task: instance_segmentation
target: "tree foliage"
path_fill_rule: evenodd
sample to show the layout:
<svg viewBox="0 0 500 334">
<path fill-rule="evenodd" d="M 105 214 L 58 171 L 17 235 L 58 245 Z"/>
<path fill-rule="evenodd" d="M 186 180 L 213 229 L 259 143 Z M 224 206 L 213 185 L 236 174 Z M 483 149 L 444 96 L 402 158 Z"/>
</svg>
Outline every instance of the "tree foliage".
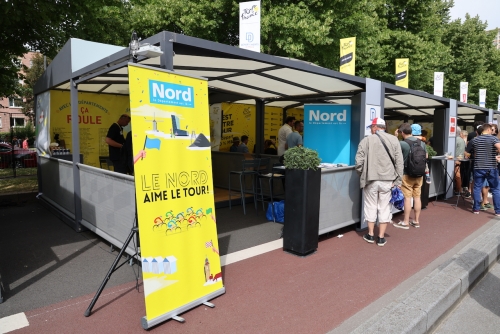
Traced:
<svg viewBox="0 0 500 334">
<path fill-rule="evenodd" d="M 445 89 L 446 95 L 452 98 L 459 99 L 459 85 L 461 81 L 469 82 L 469 87 L 468 102 L 471 103 L 479 104 L 479 89 L 487 88 L 487 97 L 486 106 L 489 108 L 496 108 L 500 91 L 500 84 L 498 79 L 500 75 L 500 52 L 496 50 L 492 43 L 495 33 L 485 33 L 486 23 L 484 23 L 477 17 L 471 17 L 467 15 L 465 21 L 456 20 L 447 25 L 446 33 L 443 37 L 443 41 L 449 48 L 453 61 L 445 70 Z"/>
<path fill-rule="evenodd" d="M 496 98 L 500 93 L 500 53 L 492 47 L 493 34 L 485 34 L 485 24 L 478 18 L 467 17 L 463 23 L 459 20 L 450 22 L 449 11 L 454 1 L 444 0 L 261 0 L 261 52 L 273 55 L 300 59 L 335 70 L 339 69 L 339 46 L 341 38 L 356 37 L 357 41 L 356 75 L 394 83 L 395 58 L 410 58 L 410 88 L 433 93 L 433 71 L 445 72 L 445 97 L 458 98 L 459 81 L 468 81 L 470 85 L 470 102 L 476 102 L 479 88 L 488 88 L 487 107 L 496 107 Z M 49 56 L 54 56 L 60 47 L 71 37 L 118 45 L 127 45 L 132 30 L 136 30 L 141 37 L 148 37 L 165 30 L 236 46 L 239 40 L 238 0 L 98 0 L 76 1 L 66 0 L 24 1 L 6 0 L 0 4 L 0 12 L 3 16 L 0 26 L 0 36 L 9 46 L 6 53 L 0 56 L 0 95 L 7 95 L 15 92 L 17 65 L 12 63 L 28 48 L 37 49 Z"/>
<path fill-rule="evenodd" d="M 31 58 L 32 66 L 30 67 L 23 66 L 24 75 L 24 79 L 23 83 L 17 90 L 17 94 L 23 98 L 22 111 L 30 120 L 32 124 L 35 120 L 34 97 L 34 92 L 33 94 L 34 87 L 37 81 L 42 75 L 45 70 L 45 63 L 48 67 L 52 59 L 44 57 L 42 54 L 38 53 Z"/>
<path fill-rule="evenodd" d="M 83 1 L 61 0 L 43 0 L 39 1 L 25 0 L 5 0 L 0 2 L 0 39 L 2 43 L 2 52 L 0 56 L 0 96 L 8 96 L 16 93 L 16 82 L 20 79 L 16 73 L 20 70 L 16 59 L 30 50 L 37 50 L 50 57 L 54 57 L 70 37 L 93 40 L 93 41 L 123 45 L 128 40 L 124 32 L 129 30 L 127 26 L 127 20 L 122 20 L 130 8 L 130 2 L 125 0 L 89 0 Z"/>
</svg>

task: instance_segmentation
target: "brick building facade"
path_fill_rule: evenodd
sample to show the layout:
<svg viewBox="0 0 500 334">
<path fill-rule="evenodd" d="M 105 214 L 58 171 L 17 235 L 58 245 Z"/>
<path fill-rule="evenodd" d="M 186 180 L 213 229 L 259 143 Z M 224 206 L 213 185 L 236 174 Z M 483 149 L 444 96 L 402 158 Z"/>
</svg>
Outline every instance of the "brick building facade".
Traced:
<svg viewBox="0 0 500 334">
<path fill-rule="evenodd" d="M 500 50 L 500 28 L 497 28 L 496 31 L 496 36 L 493 42 L 493 43 L 498 50 Z"/>
<path fill-rule="evenodd" d="M 0 98 L 0 132 L 6 132 L 10 131 L 11 126 L 17 126 L 24 127 L 27 123 L 29 119 L 22 113 L 22 109 L 21 105 L 22 101 L 21 99 L 10 97 L 12 98 Z M 24 65 L 29 68 L 32 66 L 32 59 L 37 52 L 28 52 L 23 56 L 21 60 Z"/>
</svg>

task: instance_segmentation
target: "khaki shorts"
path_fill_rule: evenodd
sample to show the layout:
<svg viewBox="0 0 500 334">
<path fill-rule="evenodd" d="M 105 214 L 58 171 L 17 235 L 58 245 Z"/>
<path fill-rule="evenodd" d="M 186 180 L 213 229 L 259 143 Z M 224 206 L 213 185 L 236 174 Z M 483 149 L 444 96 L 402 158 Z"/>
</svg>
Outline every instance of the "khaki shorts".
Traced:
<svg viewBox="0 0 500 334">
<path fill-rule="evenodd" d="M 421 193 L 421 189 L 423 182 L 423 177 L 411 177 L 407 175 L 403 175 L 401 189 L 403 193 L 405 198 L 420 197 Z"/>
<path fill-rule="evenodd" d="M 372 181 L 363 188 L 364 200 L 364 217 L 367 222 L 376 222 L 378 217 L 379 223 L 386 223 L 390 222 L 392 217 L 390 200 L 391 198 L 391 187 L 393 183 L 392 181 Z"/>
</svg>

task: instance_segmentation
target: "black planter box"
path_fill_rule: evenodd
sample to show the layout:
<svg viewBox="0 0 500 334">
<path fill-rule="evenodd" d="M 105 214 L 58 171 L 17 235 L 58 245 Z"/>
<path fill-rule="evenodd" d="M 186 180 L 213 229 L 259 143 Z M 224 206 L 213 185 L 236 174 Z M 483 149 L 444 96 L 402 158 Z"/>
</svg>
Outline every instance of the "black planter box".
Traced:
<svg viewBox="0 0 500 334">
<path fill-rule="evenodd" d="M 321 170 L 302 170 L 286 169 L 285 194 L 285 217 L 283 233 L 283 250 L 301 256 L 305 256 L 316 251 L 318 246 L 319 220 L 320 200 L 321 178 Z"/>
</svg>

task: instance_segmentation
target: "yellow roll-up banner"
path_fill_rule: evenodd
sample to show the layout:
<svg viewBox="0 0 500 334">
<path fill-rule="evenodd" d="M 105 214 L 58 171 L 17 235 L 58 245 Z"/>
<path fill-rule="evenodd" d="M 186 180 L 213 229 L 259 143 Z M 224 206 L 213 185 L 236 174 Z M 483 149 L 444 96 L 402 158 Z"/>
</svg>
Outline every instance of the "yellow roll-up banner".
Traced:
<svg viewBox="0 0 500 334">
<path fill-rule="evenodd" d="M 355 70 L 356 48 L 356 37 L 352 37 L 350 38 L 340 39 L 340 72 L 352 75 L 355 75 Z"/>
<path fill-rule="evenodd" d="M 395 84 L 398 86 L 408 88 L 409 80 L 409 59 L 407 58 L 403 58 L 401 59 L 396 59 L 395 64 Z"/>
<path fill-rule="evenodd" d="M 99 167 L 99 156 L 109 156 L 109 150 L 105 140 L 109 127 L 124 113 L 129 113 L 129 97 L 124 95 L 101 94 L 91 93 L 78 93 L 78 110 L 79 114 L 78 119 L 79 127 L 80 153 L 83 155 L 84 163 L 91 166 Z M 65 91 L 50 91 L 50 128 L 49 133 L 51 142 L 55 141 L 55 135 L 57 134 L 59 139 L 64 141 L 67 149 L 73 150 L 71 123 L 72 124 L 70 93 Z"/>
<path fill-rule="evenodd" d="M 146 320 L 154 323 L 171 317 L 225 292 L 222 280 L 216 224 L 212 170 L 208 94 L 207 80 L 189 77 L 162 70 L 146 68 L 129 64 L 129 84 L 136 195 L 146 312 Z"/>
</svg>

